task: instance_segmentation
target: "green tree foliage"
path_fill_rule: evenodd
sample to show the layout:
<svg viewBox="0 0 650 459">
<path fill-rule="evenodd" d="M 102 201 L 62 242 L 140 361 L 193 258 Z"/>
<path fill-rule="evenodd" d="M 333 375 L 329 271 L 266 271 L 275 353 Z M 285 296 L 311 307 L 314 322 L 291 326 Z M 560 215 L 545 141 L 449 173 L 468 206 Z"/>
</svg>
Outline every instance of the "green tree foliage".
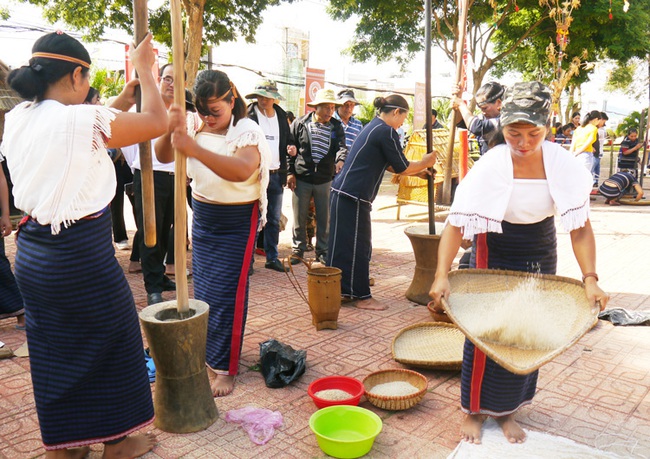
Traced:
<svg viewBox="0 0 650 459">
<path fill-rule="evenodd" d="M 91 70 L 90 82 L 90 86 L 98 90 L 102 98 L 106 98 L 118 95 L 124 86 L 125 82 L 124 76 L 117 72 L 114 72 L 104 68 L 97 68 L 93 66 Z"/>
<path fill-rule="evenodd" d="M 538 0 L 496 0 L 496 10 L 486 0 L 469 0 L 467 39 L 467 47 L 474 60 L 473 77 L 475 91 L 482 83 L 487 72 L 494 68 L 496 76 L 507 71 L 520 71 L 528 78 L 537 78 L 549 81 L 554 76 L 547 65 L 546 49 L 550 42 L 555 41 L 555 23 L 549 16 L 549 9 L 540 6 Z M 357 61 L 367 61 L 373 58 L 379 62 L 395 59 L 402 63 L 410 61 L 417 52 L 424 49 L 424 0 L 405 0 L 401 2 L 387 2 L 383 0 L 330 0 L 329 14 L 334 18 L 345 20 L 354 16 L 359 20 L 348 52 Z M 625 62 L 633 56 L 644 56 L 650 52 L 650 37 L 647 26 L 650 22 L 650 0 L 633 0 L 628 13 L 623 13 L 621 4 L 614 0 L 613 20 L 608 19 L 609 0 L 582 0 L 580 8 L 573 11 L 575 19 L 571 26 L 567 61 L 586 49 L 590 60 L 608 58 Z M 458 13 L 455 0 L 432 0 L 433 18 L 433 44 L 443 50 L 450 59 L 454 58 Z M 589 69 L 578 76 L 584 80 L 588 78 Z"/>
<path fill-rule="evenodd" d="M 637 130 L 642 137 L 645 126 L 641 126 L 642 120 L 647 120 L 647 114 L 648 110 L 645 108 L 642 112 L 636 111 L 632 112 L 625 118 L 619 124 L 616 129 L 616 134 L 620 136 L 626 134 L 628 130 L 633 128 Z"/>
<path fill-rule="evenodd" d="M 216 45 L 242 37 L 249 42 L 253 42 L 256 30 L 263 20 L 263 11 L 269 6 L 279 4 L 280 0 L 235 0 L 231 1 L 209 0 L 181 0 L 184 18 L 186 70 L 189 85 L 193 80 L 199 67 L 200 56 L 204 53 L 203 44 L 208 43 Z M 102 37 L 107 29 L 121 29 L 133 35 L 133 0 L 21 0 L 43 8 L 45 18 L 51 22 L 62 21 L 84 34 L 85 39 L 93 41 Z M 166 1 L 161 7 L 149 10 L 149 27 L 156 41 L 163 43 L 171 48 L 170 2 Z"/>
</svg>

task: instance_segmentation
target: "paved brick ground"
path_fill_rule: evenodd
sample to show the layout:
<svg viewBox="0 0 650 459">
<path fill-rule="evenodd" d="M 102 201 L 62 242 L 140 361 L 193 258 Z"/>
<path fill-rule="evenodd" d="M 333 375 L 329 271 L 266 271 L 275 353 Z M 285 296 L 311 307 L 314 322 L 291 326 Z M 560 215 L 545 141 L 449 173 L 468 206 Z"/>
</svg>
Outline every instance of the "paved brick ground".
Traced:
<svg viewBox="0 0 650 459">
<path fill-rule="evenodd" d="M 307 306 L 299 298 L 284 274 L 264 269 L 262 257 L 256 256 L 256 270 L 251 279 L 249 314 L 240 373 L 233 395 L 215 400 L 221 416 L 208 430 L 193 434 L 177 435 L 156 431 L 159 443 L 146 458 L 289 458 L 324 457 L 308 427 L 308 418 L 316 409 L 306 392 L 309 383 L 320 376 L 340 374 L 361 378 L 378 369 L 402 367 L 391 358 L 391 341 L 401 328 L 431 319 L 426 308 L 407 301 L 404 294 L 413 276 L 414 256 L 403 230 L 423 217 L 424 207 L 409 206 L 402 209 L 402 220 L 396 221 L 395 188 L 387 183 L 375 204 L 373 215 L 373 258 L 370 271 L 377 281 L 372 294 L 391 305 L 387 311 L 371 312 L 342 307 L 338 330 L 315 331 Z M 583 444 L 620 454 L 624 457 L 648 457 L 650 449 L 650 327 L 617 327 L 602 321 L 575 346 L 541 369 L 537 394 L 532 405 L 520 411 L 518 418 L 525 428 L 566 437 Z M 389 412 L 374 408 L 363 398 L 361 406 L 374 410 L 384 420 L 384 428 L 368 458 L 444 458 L 456 447 L 462 414 L 459 409 L 459 372 L 420 370 L 430 382 L 423 402 L 407 412 Z M 592 220 L 598 245 L 598 269 L 602 287 L 612 294 L 611 307 L 649 311 L 650 240 L 648 227 L 650 207 L 606 207 L 601 196 L 593 202 Z M 0 458 L 29 458 L 44 455 L 34 405 L 27 357 L 0 361 Z M 284 389 L 266 389 L 261 374 L 253 368 L 259 359 L 259 344 L 270 337 L 307 351 L 307 371 L 298 382 Z M 255 446 L 240 427 L 224 422 L 224 412 L 250 405 L 281 411 L 285 424 L 266 446 Z M 580 274 L 567 234 L 560 230 L 558 274 L 578 278 Z M 25 341 L 25 333 L 14 330 L 14 319 L 0 321 L 0 339 L 15 349 Z M 140 275 L 126 274 L 140 310 L 147 300 Z M 289 230 L 281 234 L 281 254 L 289 254 Z M 118 251 L 116 255 L 126 272 L 128 252 Z M 15 248 L 12 237 L 5 242 L 12 262 Z M 305 268 L 298 268 L 297 276 L 306 287 Z M 94 446 L 90 457 L 99 458 L 101 447 Z M 284 214 L 291 215 L 287 193 Z M 173 299 L 173 295 L 166 292 L 165 299 Z"/>
</svg>

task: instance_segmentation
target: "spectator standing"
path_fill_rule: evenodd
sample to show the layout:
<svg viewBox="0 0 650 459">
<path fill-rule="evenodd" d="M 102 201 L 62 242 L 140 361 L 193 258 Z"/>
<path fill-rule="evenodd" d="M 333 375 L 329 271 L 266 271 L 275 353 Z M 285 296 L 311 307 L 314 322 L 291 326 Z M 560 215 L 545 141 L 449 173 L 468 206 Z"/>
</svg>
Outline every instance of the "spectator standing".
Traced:
<svg viewBox="0 0 650 459">
<path fill-rule="evenodd" d="M 306 228 L 310 199 L 314 198 L 316 218 L 316 259 L 322 263 L 326 263 L 329 226 L 329 201 L 331 182 L 335 174 L 339 172 L 343 166 L 347 153 L 345 133 L 341 122 L 333 117 L 335 106 L 339 103 L 332 89 L 322 89 L 317 92 L 313 101 L 307 104 L 316 109 L 293 122 L 291 131 L 297 147 L 297 155 L 289 157 L 289 166 L 287 185 L 293 191 L 292 204 L 294 217 L 293 228 L 292 253 L 302 258 L 307 247 Z M 293 264 L 299 263 L 299 259 L 292 259 Z"/>
<path fill-rule="evenodd" d="M 499 126 L 499 119 L 505 87 L 497 82 L 489 82 L 479 88 L 475 97 L 477 105 L 483 114 L 479 115 L 474 115 L 464 101 L 459 97 L 460 91 L 457 85 L 454 89 L 454 93 L 452 97 L 452 108 L 459 111 L 469 132 L 476 136 L 479 144 L 480 155 L 485 154 L 488 150 L 492 139 L 497 131 Z"/>
<path fill-rule="evenodd" d="M 124 154 L 133 157 L 133 186 L 136 217 L 136 225 L 141 235 L 139 243 L 139 253 L 144 283 L 147 294 L 147 303 L 150 305 L 163 302 L 162 292 L 175 290 L 175 283 L 165 275 L 165 254 L 169 264 L 173 264 L 173 249 L 168 251 L 168 246 L 172 240 L 170 236 L 174 218 L 174 163 L 162 163 L 152 154 L 153 177 L 155 201 L 156 243 L 152 248 L 145 245 L 143 215 L 141 166 L 138 145 L 133 145 L 123 149 Z M 158 85 L 159 92 L 165 106 L 168 110 L 174 100 L 174 76 L 172 64 L 165 64 L 160 69 Z M 154 140 L 151 145 L 153 150 Z"/>
<path fill-rule="evenodd" d="M 152 423 L 154 414 L 140 328 L 132 293 L 114 254 L 109 206 L 115 192 L 115 173 L 106 149 L 147 141 L 166 132 L 167 116 L 151 73 L 155 58 L 150 34 L 130 50 L 130 59 L 138 73 L 142 96 L 142 113 L 125 112 L 134 104 L 136 81 L 130 82 L 112 106 L 124 112 L 100 106 L 82 104 L 89 90 L 90 56 L 82 44 L 65 33 L 55 31 L 36 40 L 28 64 L 11 72 L 7 81 L 26 101 L 7 114 L 4 136 L 4 151 L 12 176 L 17 207 L 27 214 L 18 229 L 15 276 L 24 300 L 32 384 L 40 428 L 47 458 L 86 456 L 91 444 L 104 443 L 104 457 L 138 457 L 151 450 L 156 442 L 152 434 L 126 436 Z"/>
<path fill-rule="evenodd" d="M 295 156 L 296 149 L 287 119 L 287 114 L 275 101 L 284 99 L 278 91 L 276 82 L 271 80 L 261 80 L 256 85 L 254 91 L 247 95 L 246 99 L 256 99 L 256 101 L 248 106 L 247 114 L 249 118 L 257 123 L 263 131 L 271 151 L 271 160 L 269 166 L 269 182 L 266 192 L 268 202 L 267 206 L 266 223 L 259 237 L 263 238 L 263 246 L 266 259 L 265 268 L 281 272 L 286 272 L 284 266 L 278 258 L 278 248 L 283 194 L 287 179 L 287 155 Z"/>
<path fill-rule="evenodd" d="M 598 125 L 600 121 L 600 112 L 595 109 L 586 115 L 581 125 L 573 133 L 571 145 L 569 150 L 583 165 L 587 170 L 591 172 L 594 157 L 595 145 L 598 139 Z"/>
<path fill-rule="evenodd" d="M 432 126 L 432 130 L 439 129 L 445 129 L 445 125 L 444 127 L 437 119 L 438 113 L 436 109 L 432 108 L 431 110 Z M 426 129 L 427 127 L 426 122 L 421 129 Z"/>
<path fill-rule="evenodd" d="M 592 167 L 592 173 L 594 181 L 594 187 L 598 187 L 600 175 L 600 167 L 601 159 L 604 153 L 604 149 L 607 142 L 607 133 L 605 128 L 608 118 L 607 114 L 604 112 L 600 112 L 600 119 L 598 125 L 598 139 L 597 148 L 594 149 L 594 157 Z"/>
<path fill-rule="evenodd" d="M 354 117 L 353 113 L 356 106 L 361 104 L 354 98 L 354 93 L 352 89 L 345 89 L 337 93 L 338 105 L 334 114 L 334 118 L 341 121 L 345 133 L 346 141 L 346 146 L 349 151 L 353 143 L 363 128 L 363 123 Z"/>
<path fill-rule="evenodd" d="M 572 125 L 574 130 L 581 126 L 581 116 L 580 112 L 574 112 L 572 115 L 570 124 Z"/>
<path fill-rule="evenodd" d="M 187 157 L 188 177 L 192 178 L 193 217 L 192 232 L 192 259 L 195 298 L 207 302 L 210 308 L 208 323 L 206 358 L 214 396 L 225 396 L 232 392 L 240 361 L 248 308 L 249 271 L 258 228 L 263 225 L 266 215 L 266 190 L 269 179 L 268 173 L 271 156 L 268 143 L 260 126 L 246 117 L 246 106 L 236 87 L 223 71 L 205 70 L 198 74 L 194 86 L 196 113 L 183 118 L 181 109 L 175 106 L 170 110 L 170 132 L 156 142 L 156 154 L 161 161 L 172 161 L 173 155 L 172 146 Z"/>
<path fill-rule="evenodd" d="M 636 128 L 630 128 L 620 145 L 618 161 L 618 166 L 619 170 L 631 172 L 636 178 L 638 174 L 638 165 L 639 151 L 643 144 L 639 141 L 638 132 Z"/>
<path fill-rule="evenodd" d="M 562 126 L 559 130 L 555 137 L 555 143 L 563 145 L 570 145 L 573 132 L 573 124 L 569 123 L 569 124 Z"/>
</svg>

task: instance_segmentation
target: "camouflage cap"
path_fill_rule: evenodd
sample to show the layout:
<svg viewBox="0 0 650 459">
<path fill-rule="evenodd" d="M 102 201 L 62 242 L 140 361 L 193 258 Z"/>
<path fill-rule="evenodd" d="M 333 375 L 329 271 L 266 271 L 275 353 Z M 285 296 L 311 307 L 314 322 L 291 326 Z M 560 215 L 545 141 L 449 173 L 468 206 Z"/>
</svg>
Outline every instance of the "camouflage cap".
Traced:
<svg viewBox="0 0 650 459">
<path fill-rule="evenodd" d="M 254 91 L 253 91 L 245 97 L 248 99 L 253 99 L 259 96 L 280 100 L 284 100 L 284 98 L 279 94 L 276 82 L 268 79 L 264 79 L 257 82 Z"/>
<path fill-rule="evenodd" d="M 507 89 L 503 98 L 500 116 L 500 124 L 503 126 L 519 122 L 529 123 L 538 126 L 546 126 L 550 116 L 551 98 L 551 90 L 546 86 L 536 81 L 534 82 L 522 82 L 516 83 Z"/>
</svg>

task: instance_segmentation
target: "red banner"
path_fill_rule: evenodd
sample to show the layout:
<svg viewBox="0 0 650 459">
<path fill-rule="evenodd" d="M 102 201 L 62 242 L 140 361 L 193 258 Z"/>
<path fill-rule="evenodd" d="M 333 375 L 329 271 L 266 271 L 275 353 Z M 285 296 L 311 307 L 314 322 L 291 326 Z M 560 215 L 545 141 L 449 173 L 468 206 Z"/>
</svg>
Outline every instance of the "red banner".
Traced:
<svg viewBox="0 0 650 459">
<path fill-rule="evenodd" d="M 306 79 L 305 108 L 304 106 L 305 113 L 307 113 L 314 110 L 314 108 L 307 105 L 307 103 L 313 101 L 318 90 L 323 89 L 325 80 L 325 70 L 308 68 L 306 70 Z"/>
<path fill-rule="evenodd" d="M 130 60 L 129 55 L 129 46 L 128 43 L 125 47 L 125 81 L 127 82 L 134 78 L 135 78 L 135 70 L 133 65 Z M 152 68 L 152 73 L 156 81 L 158 81 L 159 73 L 158 54 L 158 50 L 154 48 L 154 52 L 156 56 L 156 59 L 153 67 Z"/>
</svg>

